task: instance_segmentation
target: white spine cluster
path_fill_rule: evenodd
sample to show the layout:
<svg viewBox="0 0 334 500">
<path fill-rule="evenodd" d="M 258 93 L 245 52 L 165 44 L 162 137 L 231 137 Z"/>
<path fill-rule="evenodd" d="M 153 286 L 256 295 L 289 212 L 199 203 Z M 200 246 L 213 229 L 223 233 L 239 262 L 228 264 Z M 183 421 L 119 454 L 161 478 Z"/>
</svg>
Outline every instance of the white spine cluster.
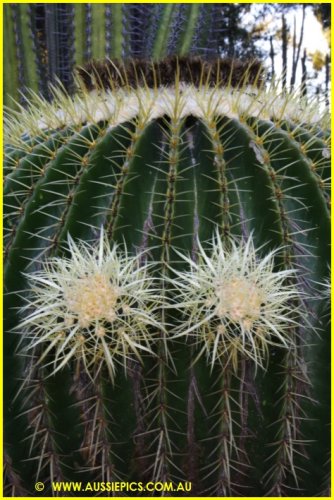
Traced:
<svg viewBox="0 0 334 500">
<path fill-rule="evenodd" d="M 274 257 L 276 252 L 270 252 L 262 259 L 258 259 L 252 236 L 245 243 L 237 244 L 232 240 L 228 242 L 229 249 L 225 248 L 218 234 L 213 238 L 210 256 L 206 253 L 200 243 L 197 263 L 180 253 L 181 258 L 188 263 L 190 270 L 185 272 L 174 271 L 177 277 L 172 280 L 178 296 L 175 306 L 181 311 L 183 317 L 176 330 L 174 337 L 189 336 L 201 347 L 197 360 L 204 352 L 213 366 L 217 360 L 224 366 L 230 362 L 237 371 L 239 355 L 251 358 L 257 366 L 263 367 L 268 359 L 269 345 L 289 348 L 292 344 L 291 328 L 298 324 L 298 301 L 299 293 L 293 284 L 295 272 L 291 270 L 274 272 Z"/>
<path fill-rule="evenodd" d="M 152 344 L 162 328 L 157 312 L 161 301 L 152 278 L 148 276 L 149 264 L 139 265 L 139 259 L 121 251 L 115 246 L 111 247 L 101 231 L 98 247 L 81 242 L 77 245 L 69 236 L 68 245 L 70 254 L 69 258 L 54 258 L 47 261 L 40 272 L 27 275 L 31 288 L 28 302 L 23 311 L 28 317 L 16 328 L 29 337 L 28 351 L 42 344 L 43 348 L 40 360 L 52 364 L 54 374 L 73 358 L 82 361 L 88 374 L 95 376 L 105 364 L 113 380 L 115 372 L 115 362 L 126 366 L 128 359 L 133 355 L 140 359 L 143 352 L 153 353 Z M 48 355 L 52 353 L 51 361 L 47 361 Z"/>
</svg>

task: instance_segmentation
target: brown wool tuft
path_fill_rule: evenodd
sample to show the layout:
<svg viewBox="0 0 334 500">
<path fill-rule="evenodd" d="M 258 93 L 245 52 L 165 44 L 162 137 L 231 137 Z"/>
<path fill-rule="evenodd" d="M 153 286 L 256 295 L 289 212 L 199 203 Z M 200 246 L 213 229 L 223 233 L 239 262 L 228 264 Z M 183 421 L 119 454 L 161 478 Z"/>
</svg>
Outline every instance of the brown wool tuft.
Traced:
<svg viewBox="0 0 334 500">
<path fill-rule="evenodd" d="M 176 81 L 197 86 L 202 85 L 217 86 L 221 87 L 230 86 L 234 88 L 246 85 L 261 87 L 264 81 L 264 70 L 261 62 L 257 60 L 245 61 L 228 58 L 222 59 L 204 60 L 199 57 L 185 57 L 171 56 L 157 62 L 141 59 L 133 59 L 124 61 L 107 59 L 100 61 L 92 61 L 81 67 L 77 68 L 78 75 L 87 91 L 98 89 L 112 90 L 124 87 L 137 88 L 145 86 L 151 88 L 173 86 Z"/>
</svg>

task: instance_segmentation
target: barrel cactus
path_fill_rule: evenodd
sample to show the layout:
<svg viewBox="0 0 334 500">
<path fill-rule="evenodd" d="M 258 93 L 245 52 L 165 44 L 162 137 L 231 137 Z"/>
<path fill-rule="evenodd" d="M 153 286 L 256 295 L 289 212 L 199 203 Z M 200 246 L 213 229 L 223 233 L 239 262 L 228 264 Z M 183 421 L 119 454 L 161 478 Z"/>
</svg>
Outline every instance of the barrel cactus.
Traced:
<svg viewBox="0 0 334 500">
<path fill-rule="evenodd" d="M 32 93 L 29 109 L 9 112 L 6 131 L 5 166 L 5 335 L 4 339 L 6 495 L 34 495 L 34 483 L 43 483 L 45 496 L 56 493 L 52 482 L 81 481 L 82 489 L 69 495 L 92 495 L 91 489 L 83 490 L 87 482 L 103 482 L 102 494 L 116 494 L 111 485 L 124 482 L 123 495 L 161 495 L 165 484 L 173 484 L 167 495 L 230 496 L 326 496 L 329 483 L 330 359 L 328 279 L 329 259 L 329 133 L 327 113 L 295 96 L 280 94 L 275 84 L 266 89 L 260 64 L 183 57 L 151 62 L 141 60 L 94 62 L 79 70 L 77 93 L 70 98 L 62 88 L 53 89 L 54 98 L 51 104 Z M 155 493 L 144 486 L 153 481 L 157 484 Z"/>
</svg>

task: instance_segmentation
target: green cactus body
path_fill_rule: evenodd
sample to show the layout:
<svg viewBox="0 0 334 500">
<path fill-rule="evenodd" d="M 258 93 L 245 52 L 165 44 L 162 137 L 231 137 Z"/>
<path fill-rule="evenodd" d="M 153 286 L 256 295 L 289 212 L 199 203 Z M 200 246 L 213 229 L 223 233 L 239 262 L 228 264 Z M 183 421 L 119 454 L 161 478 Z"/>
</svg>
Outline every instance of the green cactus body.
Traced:
<svg viewBox="0 0 334 500">
<path fill-rule="evenodd" d="M 41 102 L 9 119 L 5 167 L 5 335 L 4 339 L 5 385 L 5 426 L 7 494 L 33 494 L 32 482 L 45 481 L 45 495 L 51 494 L 50 481 L 156 481 L 192 481 L 192 494 L 217 496 L 316 495 L 327 489 L 329 446 L 329 335 L 326 299 L 321 299 L 323 283 L 328 275 L 330 230 L 328 201 L 329 145 L 326 116 L 318 117 L 296 100 L 260 89 L 180 85 L 177 80 L 171 88 L 82 92 L 70 99 L 60 93 L 52 104 Z M 26 352 L 29 339 L 25 329 L 16 328 L 22 321 L 22 308 L 31 300 L 28 278 L 52 257 L 68 258 L 68 234 L 76 242 L 98 243 L 102 226 L 110 245 L 116 243 L 131 256 L 147 250 L 145 259 L 156 263 L 152 271 L 162 302 L 160 317 L 165 329 L 152 328 L 155 338 L 150 351 L 138 357 L 132 353 L 124 366 L 117 366 L 113 382 L 104 366 L 92 379 L 79 358 L 69 360 L 54 374 L 51 348 L 39 362 L 48 344 L 42 342 Z M 252 239 L 259 259 L 275 249 L 275 271 L 299 269 L 295 278 L 287 278 L 301 293 L 292 303 L 300 319 L 289 327 L 289 347 L 271 345 L 263 369 L 243 353 L 222 357 L 220 364 L 198 355 L 201 348 L 190 335 L 173 336 L 174 327 L 183 321 L 171 283 L 177 271 L 182 274 L 190 268 L 180 254 L 196 259 L 199 243 L 210 256 L 212 236 L 218 232 L 223 243 Z M 184 496 L 189 493 L 179 491 L 172 494 Z"/>
</svg>

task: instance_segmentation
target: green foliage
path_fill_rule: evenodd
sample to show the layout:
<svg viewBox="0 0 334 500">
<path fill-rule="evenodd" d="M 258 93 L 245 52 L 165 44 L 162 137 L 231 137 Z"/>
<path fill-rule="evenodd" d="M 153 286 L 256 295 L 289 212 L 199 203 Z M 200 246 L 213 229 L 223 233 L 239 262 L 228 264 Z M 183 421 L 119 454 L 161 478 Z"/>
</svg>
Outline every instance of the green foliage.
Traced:
<svg viewBox="0 0 334 500">
<path fill-rule="evenodd" d="M 5 334 L 4 339 L 6 478 L 6 494 L 33 494 L 34 481 L 45 481 L 45 495 L 51 494 L 50 480 L 94 481 L 192 481 L 192 495 L 278 495 L 318 496 L 328 488 L 330 433 L 330 343 L 324 282 L 328 274 L 330 233 L 328 200 L 329 140 L 324 117 L 316 117 L 298 101 L 271 91 L 209 87 L 180 89 L 177 81 L 174 90 L 120 90 L 114 95 L 81 94 L 74 105 L 68 96 L 60 95 L 54 104 L 39 103 L 9 119 L 5 163 Z M 163 328 L 148 351 L 139 357 L 130 352 L 126 365 L 117 367 L 114 384 L 105 366 L 90 379 L 81 356 L 69 359 L 62 369 L 53 374 L 54 350 L 45 341 L 30 349 L 29 328 L 18 327 L 33 308 L 35 298 L 29 287 L 29 276 L 39 271 L 52 257 L 69 258 L 68 237 L 97 246 L 102 225 L 112 248 L 115 242 L 133 256 L 145 250 L 160 297 L 176 307 L 159 306 Z M 236 362 L 226 353 L 212 365 L 203 355 L 194 363 L 200 349 L 190 335 L 174 336 L 183 319 L 170 279 L 189 270 L 189 263 L 180 257 L 180 252 L 196 260 L 199 241 L 209 255 L 211 238 L 217 231 L 224 245 L 253 238 L 258 260 L 274 250 L 275 272 L 297 269 L 291 283 L 299 292 L 292 305 L 300 318 L 289 326 L 289 347 L 269 345 L 266 370 L 261 368 L 241 352 Z M 237 333 L 237 325 L 226 325 Z"/>
</svg>

